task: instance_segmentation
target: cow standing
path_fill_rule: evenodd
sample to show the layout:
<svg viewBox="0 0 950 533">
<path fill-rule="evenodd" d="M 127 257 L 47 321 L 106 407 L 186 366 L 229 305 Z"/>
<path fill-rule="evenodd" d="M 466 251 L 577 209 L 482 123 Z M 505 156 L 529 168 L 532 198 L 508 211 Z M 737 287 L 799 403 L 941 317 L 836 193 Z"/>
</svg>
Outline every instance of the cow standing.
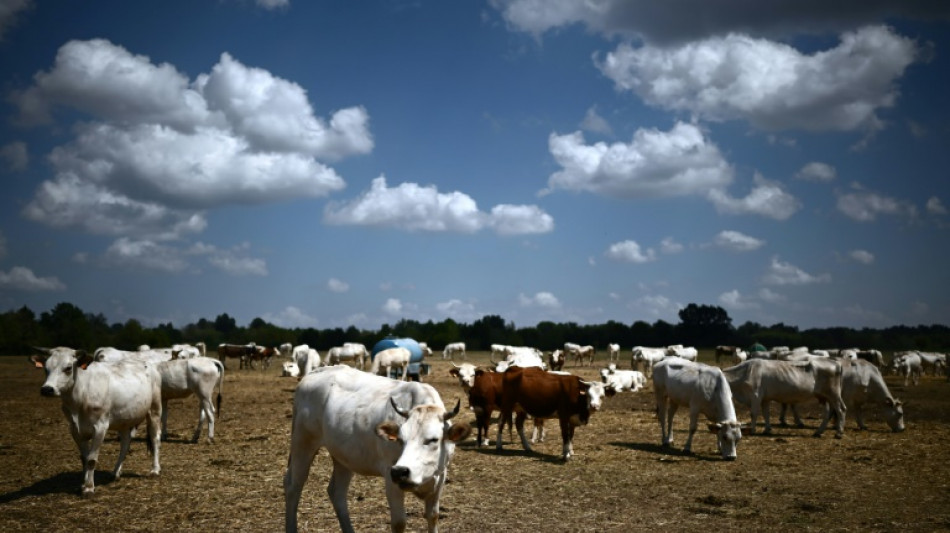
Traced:
<svg viewBox="0 0 950 533">
<path fill-rule="evenodd" d="M 198 399 L 199 414 L 197 426 L 192 438 L 193 444 L 198 442 L 202 427 L 206 421 L 208 426 L 207 437 L 209 443 L 214 442 L 215 414 L 220 412 L 224 374 L 224 366 L 219 360 L 203 357 L 188 359 L 177 359 L 161 363 L 157 366 L 161 377 L 162 425 L 162 438 L 167 439 L 168 400 L 185 398 L 194 394 Z M 216 404 L 211 404 L 216 385 L 218 389 Z"/>
<path fill-rule="evenodd" d="M 652 371 L 658 418 L 661 429 L 663 447 L 669 447 L 673 444 L 672 433 L 672 424 L 675 413 L 679 406 L 688 406 L 690 413 L 689 433 L 683 450 L 684 453 L 691 453 L 691 444 L 698 425 L 698 416 L 701 412 L 712 423 L 708 426 L 711 433 L 717 434 L 717 446 L 724 460 L 735 460 L 737 456 L 736 449 L 741 436 L 741 431 L 732 401 L 732 395 L 729 385 L 720 368 L 677 358 L 667 358 L 655 364 Z"/>
<path fill-rule="evenodd" d="M 401 382 L 361 372 L 344 365 L 317 369 L 302 379 L 295 391 L 290 451 L 287 470 L 284 479 L 286 532 L 296 532 L 299 500 L 314 458 L 323 447 L 332 458 L 333 467 L 328 493 L 342 532 L 353 532 L 347 502 L 347 492 L 354 473 L 384 478 L 386 494 L 390 509 L 392 532 L 403 532 L 406 526 L 405 493 L 411 492 L 424 501 L 428 532 L 437 532 L 440 500 L 455 444 L 468 436 L 470 429 L 463 421 L 450 424 L 449 420 L 458 413 L 458 403 L 453 412 L 447 412 L 438 393 L 432 386 L 416 382 Z"/>
<path fill-rule="evenodd" d="M 162 408 L 161 399 L 161 379 L 155 362 L 130 360 L 108 363 L 94 362 L 92 357 L 84 352 L 62 347 L 44 350 L 47 356 L 34 355 L 30 359 L 36 367 L 45 369 L 46 379 L 40 391 L 43 396 L 61 398 L 63 411 L 69 425 L 71 434 L 79 449 L 83 472 L 82 497 L 91 497 L 94 493 L 94 474 L 101 446 L 109 429 L 118 431 L 120 439 L 120 451 L 113 475 L 117 481 L 121 476 L 123 463 L 129 449 L 133 429 L 146 420 L 153 465 L 148 475 L 157 476 L 160 472 L 159 452 Z"/>
<path fill-rule="evenodd" d="M 572 441 L 575 427 L 587 424 L 591 414 L 600 408 L 604 395 L 603 383 L 595 382 L 587 382 L 576 376 L 555 374 L 536 367 L 523 368 L 512 365 L 503 375 L 501 404 L 496 449 L 501 452 L 504 423 L 510 424 L 517 405 L 524 411 L 517 415 L 515 424 L 525 450 L 532 451 L 530 444 L 524 434 L 524 421 L 528 415 L 537 418 L 559 418 L 562 437 L 562 458 L 567 461 L 573 454 Z"/>
</svg>

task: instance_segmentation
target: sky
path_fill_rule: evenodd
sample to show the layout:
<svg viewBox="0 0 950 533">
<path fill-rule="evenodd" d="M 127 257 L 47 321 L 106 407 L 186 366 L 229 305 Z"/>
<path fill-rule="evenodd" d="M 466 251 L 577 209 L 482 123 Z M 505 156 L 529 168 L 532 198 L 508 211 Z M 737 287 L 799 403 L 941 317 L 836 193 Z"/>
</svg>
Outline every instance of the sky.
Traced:
<svg viewBox="0 0 950 533">
<path fill-rule="evenodd" d="M 735 323 L 857 328 L 950 323 L 950 2 L 915 0 L 720 0 L 536 0 L 434 1 L 169 0 L 164 2 L 0 0 L 0 311 L 27 306 L 39 314 L 65 301 L 115 322 L 170 323 L 178 327 L 227 312 L 244 326 L 256 317 L 287 328 L 377 327 L 402 320 L 470 322 L 496 314 L 522 328 L 546 321 L 586 324 L 678 321 L 678 311 L 690 303 L 721 306 Z"/>
</svg>

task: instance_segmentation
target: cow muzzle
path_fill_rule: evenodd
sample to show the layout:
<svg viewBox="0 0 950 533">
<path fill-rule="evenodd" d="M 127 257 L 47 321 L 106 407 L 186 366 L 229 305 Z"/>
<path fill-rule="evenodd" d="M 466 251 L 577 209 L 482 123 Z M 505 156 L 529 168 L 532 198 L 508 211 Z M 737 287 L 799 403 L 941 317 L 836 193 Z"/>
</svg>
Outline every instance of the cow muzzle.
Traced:
<svg viewBox="0 0 950 533">
<path fill-rule="evenodd" d="M 391 480 L 404 490 L 413 488 L 416 485 L 410 480 L 411 474 L 409 467 L 400 466 L 392 466 L 390 473 Z"/>
<path fill-rule="evenodd" d="M 49 397 L 54 397 L 59 396 L 58 390 L 51 386 L 45 385 L 41 387 L 40 392 L 42 396 Z"/>
</svg>

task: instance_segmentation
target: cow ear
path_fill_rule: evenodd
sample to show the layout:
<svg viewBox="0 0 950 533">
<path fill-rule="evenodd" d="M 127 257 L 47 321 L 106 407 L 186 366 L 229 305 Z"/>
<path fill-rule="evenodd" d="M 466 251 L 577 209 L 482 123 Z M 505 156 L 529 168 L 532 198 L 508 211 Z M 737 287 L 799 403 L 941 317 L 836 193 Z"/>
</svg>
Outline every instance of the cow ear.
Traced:
<svg viewBox="0 0 950 533">
<path fill-rule="evenodd" d="M 717 434 L 720 429 L 721 429 L 722 425 L 718 423 L 714 424 L 710 422 L 707 426 L 709 430 L 710 433 Z"/>
<path fill-rule="evenodd" d="M 457 368 L 453 368 L 449 370 L 449 374 L 452 376 L 458 377 L 459 373 L 458 369 Z"/>
<path fill-rule="evenodd" d="M 446 440 L 453 442 L 460 442 L 467 438 L 471 432 L 471 428 L 469 424 L 465 422 L 456 422 L 446 429 L 444 434 Z"/>
<path fill-rule="evenodd" d="M 376 430 L 377 436 L 386 441 L 394 442 L 398 440 L 399 427 L 395 422 L 389 421 L 378 424 Z"/>
<path fill-rule="evenodd" d="M 89 364 L 93 362 L 93 356 L 82 350 L 77 350 L 76 353 L 77 360 L 77 364 L 83 369 L 87 368 Z"/>
<path fill-rule="evenodd" d="M 34 354 L 29 357 L 29 360 L 33 363 L 36 368 L 45 368 L 45 363 L 46 357 Z"/>
</svg>

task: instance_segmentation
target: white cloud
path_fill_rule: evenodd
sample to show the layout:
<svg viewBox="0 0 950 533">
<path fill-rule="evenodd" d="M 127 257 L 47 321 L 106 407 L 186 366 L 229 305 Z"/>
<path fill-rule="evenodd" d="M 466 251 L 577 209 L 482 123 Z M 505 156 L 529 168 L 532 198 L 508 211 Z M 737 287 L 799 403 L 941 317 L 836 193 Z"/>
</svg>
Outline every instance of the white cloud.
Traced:
<svg viewBox="0 0 950 533">
<path fill-rule="evenodd" d="M 596 106 L 591 106 L 587 111 L 583 120 L 579 125 L 580 129 L 587 131 L 604 135 L 613 135 L 613 131 L 609 123 L 597 113 Z"/>
<path fill-rule="evenodd" d="M 735 309 L 752 309 L 760 307 L 759 304 L 744 297 L 738 290 L 734 289 L 734 290 L 720 294 L 718 298 L 719 302 L 728 308 Z"/>
<path fill-rule="evenodd" d="M 764 287 L 759 290 L 758 295 L 761 300 L 765 302 L 776 304 L 785 302 L 787 298 L 783 295 L 775 292 L 766 287 Z"/>
<path fill-rule="evenodd" d="M 722 189 L 714 189 L 708 192 L 708 197 L 718 212 L 733 215 L 751 214 L 763 216 L 779 220 L 786 220 L 801 208 L 801 202 L 783 189 L 779 183 L 767 180 L 757 173 L 753 179 L 754 187 L 745 198 L 734 198 Z"/>
<path fill-rule="evenodd" d="M 677 242 L 671 237 L 665 237 L 661 242 L 660 249 L 662 253 L 669 254 L 673 254 L 683 252 L 684 246 Z"/>
<path fill-rule="evenodd" d="M 255 0 L 255 3 L 259 6 L 265 9 L 272 10 L 289 7 L 290 3 L 290 0 Z"/>
<path fill-rule="evenodd" d="M 386 313 L 390 315 L 397 316 L 403 311 L 403 306 L 402 302 L 398 299 L 394 298 L 388 298 L 382 306 L 382 310 Z"/>
<path fill-rule="evenodd" d="M 0 148 L 0 157 L 5 163 L 6 170 L 12 172 L 21 172 L 27 169 L 29 162 L 29 156 L 26 144 L 22 140 L 8 143 Z"/>
<path fill-rule="evenodd" d="M 332 292 L 339 293 L 343 293 L 348 292 L 350 288 L 349 284 L 336 278 L 330 278 L 327 283 L 327 288 Z"/>
<path fill-rule="evenodd" d="M 630 143 L 614 143 L 609 145 L 603 142 L 587 145 L 580 131 L 565 135 L 550 134 L 549 139 L 549 150 L 562 169 L 549 176 L 547 193 L 559 189 L 590 192 L 609 196 L 632 197 L 654 197 L 699 194 L 729 184 L 733 177 L 733 169 L 724 159 L 716 146 L 708 140 L 700 129 L 692 124 L 677 122 L 670 131 L 664 132 L 654 129 L 638 129 Z"/>
<path fill-rule="evenodd" d="M 219 253 L 208 258 L 208 262 L 212 265 L 232 275 L 238 276 L 249 275 L 267 276 L 268 272 L 265 260 L 259 258 L 243 257 L 239 257 L 226 253 Z"/>
<path fill-rule="evenodd" d="M 473 303 L 465 302 L 459 299 L 451 299 L 444 302 L 440 302 L 436 304 L 436 309 L 445 316 L 451 317 L 457 321 L 475 320 L 480 317 Z"/>
<path fill-rule="evenodd" d="M 635 312 L 644 312 L 655 317 L 674 317 L 679 310 L 684 306 L 662 295 L 645 295 L 633 301 L 628 308 Z"/>
<path fill-rule="evenodd" d="M 848 252 L 848 256 L 852 259 L 863 264 L 872 264 L 875 260 L 875 256 L 871 253 L 865 250 L 856 249 Z"/>
<path fill-rule="evenodd" d="M 761 130 L 876 130 L 882 127 L 877 111 L 893 106 L 898 94 L 896 81 L 916 58 L 918 51 L 913 40 L 897 35 L 887 26 L 871 26 L 842 34 L 838 47 L 806 55 L 785 44 L 735 33 L 669 47 L 646 45 L 636 48 L 624 42 L 596 64 L 620 89 L 632 91 L 650 105 L 687 113 L 712 121 L 744 120 Z"/>
<path fill-rule="evenodd" d="M 908 202 L 879 194 L 862 188 L 858 185 L 854 185 L 855 191 L 838 195 L 837 204 L 837 209 L 853 220 L 864 222 L 873 221 L 880 215 L 889 215 L 906 216 L 912 218 L 917 216 L 917 208 Z"/>
<path fill-rule="evenodd" d="M 723 230 L 714 239 L 714 244 L 719 247 L 735 251 L 750 251 L 755 250 L 761 247 L 765 244 L 764 240 L 759 239 L 749 236 L 737 231 L 729 230 Z"/>
<path fill-rule="evenodd" d="M 939 198 L 934 195 L 927 200 L 926 205 L 927 212 L 934 215 L 945 215 L 949 212 L 947 209 Z"/>
<path fill-rule="evenodd" d="M 384 175 L 372 180 L 371 188 L 350 202 L 330 202 L 324 210 L 324 220 L 330 224 L 392 227 L 408 231 L 475 233 L 488 226 L 503 235 L 509 235 L 550 232 L 553 228 L 553 219 L 536 206 L 502 204 L 494 207 L 489 215 L 481 211 L 472 198 L 462 192 L 440 193 L 435 186 L 423 186 L 413 183 L 404 183 L 392 188 L 388 187 Z"/>
<path fill-rule="evenodd" d="M 561 305 L 557 298 L 550 292 L 543 291 L 531 296 L 527 296 L 523 294 L 519 294 L 519 302 L 522 307 L 538 307 L 550 309 L 557 309 L 561 307 Z"/>
<path fill-rule="evenodd" d="M 113 265 L 162 271 L 172 273 L 183 272 L 189 268 L 189 264 L 182 250 L 147 239 L 141 240 L 135 240 L 123 237 L 113 242 L 105 251 L 103 259 L 108 265 Z"/>
<path fill-rule="evenodd" d="M 28 268 L 20 266 L 15 266 L 8 272 L 0 271 L 0 289 L 18 290 L 27 291 L 56 291 L 63 290 L 67 287 L 57 277 L 38 277 Z"/>
<path fill-rule="evenodd" d="M 309 315 L 297 307 L 293 306 L 289 306 L 276 313 L 268 313 L 261 317 L 267 322 L 285 328 L 309 328 L 314 327 L 318 324 L 319 320 L 314 317 Z"/>
<path fill-rule="evenodd" d="M 795 177 L 799 179 L 809 181 L 824 182 L 833 181 L 837 175 L 835 167 L 822 162 L 812 162 L 807 164 L 800 170 L 796 173 Z"/>
<path fill-rule="evenodd" d="M 18 110 L 18 121 L 26 125 L 52 122 L 59 108 L 79 112 L 85 118 L 71 127 L 76 136 L 52 151 L 49 160 L 56 176 L 42 183 L 23 213 L 29 218 L 55 226 L 75 226 L 89 232 L 160 239 L 180 238 L 184 233 L 204 230 L 204 209 L 237 204 L 261 204 L 300 198 L 322 197 L 345 187 L 337 172 L 319 162 L 370 152 L 373 147 L 366 110 L 359 106 L 338 110 L 327 121 L 316 116 L 303 87 L 258 68 L 245 66 L 225 52 L 209 72 L 192 80 L 168 63 L 157 64 L 103 39 L 69 42 L 62 46 L 51 69 L 34 74 L 32 86 L 12 94 L 11 101 Z"/>
<path fill-rule="evenodd" d="M 612 244 L 605 253 L 606 257 L 617 261 L 635 263 L 644 263 L 652 261 L 656 259 L 656 254 L 652 248 L 643 251 L 638 243 L 632 240 L 628 240 Z"/>
<path fill-rule="evenodd" d="M 831 281 L 831 275 L 826 273 L 815 276 L 807 273 L 798 267 L 786 262 L 781 262 L 777 256 L 772 258 L 770 266 L 767 272 L 763 278 L 763 283 L 782 286 L 791 285 L 804 285 L 818 283 L 827 283 Z"/>
</svg>

